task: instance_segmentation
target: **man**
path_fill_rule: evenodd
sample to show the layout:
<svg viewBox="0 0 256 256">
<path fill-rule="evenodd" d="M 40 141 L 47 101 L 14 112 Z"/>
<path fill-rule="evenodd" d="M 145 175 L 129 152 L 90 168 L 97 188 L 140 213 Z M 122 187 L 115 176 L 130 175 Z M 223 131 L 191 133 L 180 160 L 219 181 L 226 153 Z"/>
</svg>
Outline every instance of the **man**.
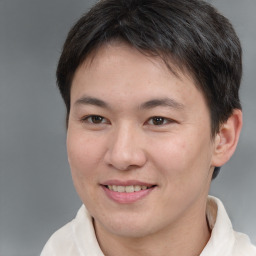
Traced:
<svg viewBox="0 0 256 256">
<path fill-rule="evenodd" d="M 60 58 L 57 73 L 58 85 L 67 108 L 67 150 L 73 181 L 78 194 L 84 204 L 73 221 L 55 233 L 50 239 L 42 252 L 42 256 L 47 255 L 159 255 L 200 256 L 223 255 L 227 256 L 256 255 L 256 249 L 250 242 L 247 236 L 233 231 L 230 221 L 220 200 L 208 196 L 211 180 L 216 177 L 220 167 L 227 162 L 235 151 L 242 125 L 242 115 L 238 92 L 240 84 L 242 71 L 240 43 L 229 21 L 208 4 L 199 0 L 102 0 L 76 23 L 69 33 Z"/>
</svg>

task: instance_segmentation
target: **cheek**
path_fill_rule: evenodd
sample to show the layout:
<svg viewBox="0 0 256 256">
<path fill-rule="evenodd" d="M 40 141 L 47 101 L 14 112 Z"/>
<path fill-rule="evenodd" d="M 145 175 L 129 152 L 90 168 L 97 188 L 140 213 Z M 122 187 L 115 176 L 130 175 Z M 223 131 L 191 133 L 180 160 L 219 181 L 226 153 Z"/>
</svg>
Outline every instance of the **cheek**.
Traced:
<svg viewBox="0 0 256 256">
<path fill-rule="evenodd" d="M 151 150 L 155 150 L 150 154 L 158 157 L 153 159 L 157 167 L 167 179 L 167 180 L 172 183 L 176 182 L 179 186 L 181 183 L 200 182 L 200 178 L 203 179 L 208 175 L 211 159 L 211 150 L 208 138 L 204 138 L 200 135 L 196 136 L 191 136 L 184 134 L 181 136 L 171 136 L 167 138 L 158 144 L 154 143 L 155 147 Z"/>
<path fill-rule="evenodd" d="M 79 196 L 83 203 L 87 205 L 88 209 L 94 209 L 94 202 L 97 202 L 97 198 L 98 196 L 95 190 L 97 187 L 100 168 L 99 166 L 102 160 L 102 145 L 100 144 L 100 140 L 82 132 L 75 132 L 70 129 L 67 135 L 67 150 L 70 167 L 74 186 Z"/>
<path fill-rule="evenodd" d="M 162 204 L 167 208 L 167 212 L 175 211 L 174 208 L 179 213 L 198 199 L 202 195 L 206 196 L 209 189 L 210 176 L 209 174 L 210 152 L 209 148 L 203 142 L 207 143 L 207 140 L 200 140 L 194 143 L 196 141 L 184 136 L 178 137 L 177 135 L 175 139 L 165 140 L 165 143 L 160 144 L 154 149 L 155 153 L 158 157 L 154 159 L 154 164 L 158 172 L 162 177 L 161 182 L 161 186 L 163 189 Z"/>
<path fill-rule="evenodd" d="M 153 147 L 151 153 L 152 158 L 156 164 L 162 167 L 161 169 L 165 171 L 171 175 L 181 171 L 181 167 L 185 165 L 187 161 L 186 157 L 189 152 L 189 147 L 185 141 L 185 140 L 176 136 L 172 137 L 171 135 L 169 138 L 167 137 L 161 141 L 155 142 L 151 144 L 155 146 Z"/>
<path fill-rule="evenodd" d="M 85 134 L 75 133 L 69 130 L 67 138 L 67 148 L 68 158 L 71 170 L 71 172 L 75 187 L 78 189 L 78 187 L 86 187 L 87 184 L 95 184 L 97 176 L 97 171 L 100 164 L 102 160 L 102 152 L 100 149 L 102 148 L 98 140 L 90 136 L 85 136 Z"/>
<path fill-rule="evenodd" d="M 100 141 L 95 138 L 94 137 L 89 135 L 82 132 L 78 132 L 74 131 L 70 130 L 72 131 L 68 131 L 67 138 L 67 151 L 70 165 L 73 166 L 77 169 L 84 168 L 82 169 L 87 169 L 87 166 L 93 165 L 93 164 L 97 163 L 100 153 Z"/>
</svg>

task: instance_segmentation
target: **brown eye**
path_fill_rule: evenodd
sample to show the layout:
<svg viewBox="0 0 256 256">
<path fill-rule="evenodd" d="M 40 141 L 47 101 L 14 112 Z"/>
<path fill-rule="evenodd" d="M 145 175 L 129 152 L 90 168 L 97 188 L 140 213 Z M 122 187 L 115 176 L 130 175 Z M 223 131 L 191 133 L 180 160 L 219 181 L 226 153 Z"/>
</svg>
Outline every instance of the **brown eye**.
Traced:
<svg viewBox="0 0 256 256">
<path fill-rule="evenodd" d="M 161 125 L 165 124 L 167 120 L 165 118 L 161 117 L 154 117 L 150 120 L 153 120 L 151 121 L 153 125 Z"/>
<path fill-rule="evenodd" d="M 154 126 L 160 126 L 167 125 L 172 123 L 176 123 L 175 122 L 173 119 L 167 118 L 160 116 L 154 116 L 150 118 L 149 118 L 147 122 L 147 124 Z"/>
<path fill-rule="evenodd" d="M 92 123 L 97 123 L 95 124 L 101 123 L 103 123 L 101 122 L 105 119 L 103 117 L 99 116 L 91 116 L 90 118 Z"/>
<path fill-rule="evenodd" d="M 98 124 L 107 123 L 107 121 L 104 117 L 96 115 L 91 115 L 89 116 L 88 116 L 82 119 L 83 123 L 84 122 L 95 124 Z"/>
</svg>

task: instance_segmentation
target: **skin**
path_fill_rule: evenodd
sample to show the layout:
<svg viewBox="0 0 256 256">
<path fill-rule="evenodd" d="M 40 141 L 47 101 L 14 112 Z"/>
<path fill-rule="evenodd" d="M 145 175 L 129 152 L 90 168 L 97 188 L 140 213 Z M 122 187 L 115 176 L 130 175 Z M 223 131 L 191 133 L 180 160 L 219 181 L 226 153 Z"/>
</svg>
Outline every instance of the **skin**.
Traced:
<svg viewBox="0 0 256 256">
<path fill-rule="evenodd" d="M 88 57 L 75 73 L 71 89 L 71 105 L 67 135 L 67 150 L 74 185 L 81 199 L 94 219 L 94 224 L 98 241 L 105 255 L 171 255 L 190 256 L 199 255 L 209 239 L 210 235 L 205 215 L 207 197 L 214 167 L 224 164 L 232 155 L 236 146 L 242 123 L 241 111 L 236 110 L 229 120 L 224 124 L 216 136 L 211 136 L 210 114 L 203 95 L 197 88 L 192 78 L 187 74 L 179 73 L 179 78 L 171 73 L 158 57 L 147 57 L 136 50 L 122 43 L 112 43 L 100 48 L 94 57 Z M 133 203 L 118 203 L 109 198 L 101 185 L 110 180 L 126 181 L 134 180 L 156 185 L 154 189 L 145 197 Z"/>
</svg>

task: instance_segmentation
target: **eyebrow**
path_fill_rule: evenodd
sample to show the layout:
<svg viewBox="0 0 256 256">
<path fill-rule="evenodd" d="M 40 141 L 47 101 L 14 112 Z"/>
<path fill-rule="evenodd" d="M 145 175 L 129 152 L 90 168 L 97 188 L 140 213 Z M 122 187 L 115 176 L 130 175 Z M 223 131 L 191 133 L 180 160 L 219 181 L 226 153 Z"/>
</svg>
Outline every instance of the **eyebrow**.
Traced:
<svg viewBox="0 0 256 256">
<path fill-rule="evenodd" d="M 104 108 L 110 108 L 108 104 L 102 100 L 101 100 L 97 98 L 86 96 L 83 97 L 79 99 L 75 102 L 75 105 L 92 105 Z"/>
<path fill-rule="evenodd" d="M 169 107 L 180 110 L 184 109 L 185 106 L 181 103 L 180 103 L 173 99 L 169 98 L 161 98 L 159 99 L 154 99 L 147 101 L 140 105 L 139 109 L 151 109 L 157 107 Z M 98 106 L 98 107 L 110 109 L 110 108 L 109 104 L 102 100 L 97 98 L 86 96 L 81 97 L 83 98 L 78 99 L 75 103 L 75 105 L 91 105 Z"/>
<path fill-rule="evenodd" d="M 139 107 L 142 109 L 149 109 L 161 106 L 165 107 L 169 107 L 180 110 L 184 109 L 186 107 L 181 103 L 180 103 L 173 99 L 169 98 L 161 98 L 159 99 L 153 99 L 148 101 L 144 103 Z"/>
</svg>

